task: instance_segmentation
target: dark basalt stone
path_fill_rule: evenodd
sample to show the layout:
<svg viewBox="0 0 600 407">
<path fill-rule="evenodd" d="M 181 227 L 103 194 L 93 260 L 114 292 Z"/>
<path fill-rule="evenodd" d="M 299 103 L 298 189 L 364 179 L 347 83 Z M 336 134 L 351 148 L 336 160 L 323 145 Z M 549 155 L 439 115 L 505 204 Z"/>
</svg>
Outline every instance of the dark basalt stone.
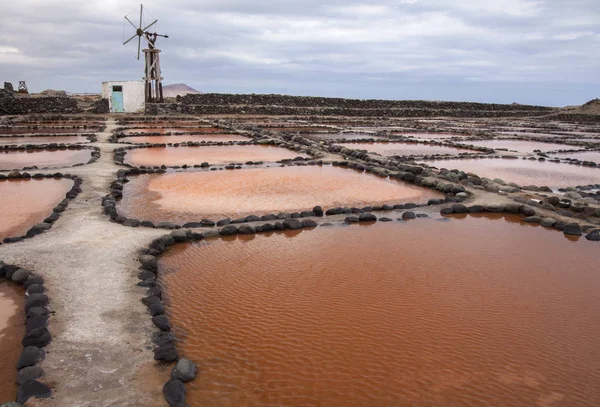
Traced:
<svg viewBox="0 0 600 407">
<path fill-rule="evenodd" d="M 585 237 L 587 240 L 594 241 L 600 241 L 600 229 L 595 229 L 588 233 Z"/>
<path fill-rule="evenodd" d="M 288 219 L 286 219 L 283 223 L 284 227 L 287 229 L 297 230 L 302 228 L 302 224 L 299 220 L 292 218 Z"/>
<path fill-rule="evenodd" d="M 255 228 L 249 225 L 243 225 L 239 227 L 238 232 L 241 234 L 249 235 L 250 234 L 254 234 L 256 233 Z"/>
<path fill-rule="evenodd" d="M 155 226 L 153 222 L 149 221 L 142 221 L 140 224 L 140 226 L 144 227 L 155 228 Z"/>
<path fill-rule="evenodd" d="M 21 344 L 25 347 L 32 346 L 40 347 L 45 347 L 50 343 L 51 339 L 50 333 L 46 327 L 39 327 L 41 328 L 34 329 L 28 332 L 24 337 Z"/>
<path fill-rule="evenodd" d="M 149 255 L 143 255 L 139 257 L 139 261 L 143 268 L 147 270 L 157 270 L 158 266 L 158 261 L 157 257 Z"/>
<path fill-rule="evenodd" d="M 324 213 L 322 208 L 320 207 L 322 206 L 315 206 L 312 211 L 317 217 L 322 217 Z"/>
<path fill-rule="evenodd" d="M 17 384 L 22 384 L 28 380 L 41 378 L 45 374 L 42 368 L 38 366 L 29 366 L 22 368 L 19 372 L 16 380 Z"/>
<path fill-rule="evenodd" d="M 233 235 L 238 233 L 238 229 L 236 226 L 232 225 L 228 225 L 224 227 L 223 227 L 219 233 L 223 236 L 228 236 Z"/>
<path fill-rule="evenodd" d="M 300 217 L 312 217 L 316 216 L 314 212 L 312 211 L 303 211 L 300 213 Z"/>
<path fill-rule="evenodd" d="M 389 222 L 393 221 L 393 219 L 385 217 L 381 217 L 380 216 L 379 221 L 384 222 Z"/>
<path fill-rule="evenodd" d="M 152 321 L 156 327 L 163 331 L 167 332 L 171 330 L 171 325 L 169 319 L 163 314 L 159 315 L 157 315 L 152 318 Z"/>
<path fill-rule="evenodd" d="M 327 216 L 334 215 L 338 215 L 343 213 L 343 209 L 339 207 L 335 207 L 337 208 L 332 208 L 326 211 L 325 213 Z"/>
<path fill-rule="evenodd" d="M 26 299 L 25 304 L 25 309 L 26 311 L 34 307 L 44 307 L 49 304 L 49 299 L 47 295 L 39 293 L 39 294 L 36 293 L 31 295 Z"/>
<path fill-rule="evenodd" d="M 260 218 L 260 217 L 254 215 L 250 215 L 245 218 L 245 222 L 254 222 L 262 220 Z"/>
<path fill-rule="evenodd" d="M 29 346 L 24 348 L 17 362 L 17 369 L 19 369 L 37 364 L 40 361 L 44 359 L 45 355 L 44 350 L 36 346 Z"/>
<path fill-rule="evenodd" d="M 471 213 L 481 213 L 484 211 L 484 207 L 481 205 L 474 205 L 470 207 L 469 206 L 468 211 Z"/>
<path fill-rule="evenodd" d="M 404 212 L 402 215 L 402 219 L 405 220 L 409 220 L 414 219 L 416 218 L 416 214 L 414 212 L 410 212 L 410 211 L 408 212 Z"/>
<path fill-rule="evenodd" d="M 369 213 L 363 213 L 358 216 L 359 222 L 373 222 L 377 221 L 377 217 L 373 214 Z"/>
<path fill-rule="evenodd" d="M 441 214 L 450 214 L 454 213 L 454 212 L 453 208 L 449 207 L 447 208 L 442 208 L 440 211 Z"/>
<path fill-rule="evenodd" d="M 157 296 L 150 296 L 142 298 L 142 303 L 148 307 L 154 304 L 162 304 L 162 303 L 161 299 Z"/>
<path fill-rule="evenodd" d="M 576 223 L 569 223 L 571 224 L 566 224 L 564 228 L 564 232 L 566 235 L 581 236 L 582 234 L 582 230 L 580 225 Z"/>
<path fill-rule="evenodd" d="M 29 286 L 34 285 L 43 285 L 44 283 L 44 281 L 42 277 L 40 276 L 35 276 L 31 277 L 30 275 L 30 277 L 23 285 L 23 286 L 26 290 Z"/>
<path fill-rule="evenodd" d="M 19 387 L 17 395 L 17 402 L 23 404 L 32 397 L 39 398 L 48 398 L 51 396 L 51 392 L 50 388 L 46 385 L 34 379 L 29 379 L 22 383 Z"/>
<path fill-rule="evenodd" d="M 176 361 L 179 355 L 173 343 L 169 342 L 162 345 L 155 349 L 154 354 L 154 359 L 157 360 L 164 361 L 170 363 Z"/>
<path fill-rule="evenodd" d="M 303 228 L 312 228 L 317 226 L 317 222 L 313 220 L 309 219 L 305 219 L 303 220 L 302 220 L 301 224 Z"/>
<path fill-rule="evenodd" d="M 180 407 L 184 405 L 186 396 L 186 391 L 185 386 L 182 381 L 175 379 L 170 379 L 163 387 L 163 394 L 166 400 L 170 406 L 174 407 L 178 406 Z"/>
<path fill-rule="evenodd" d="M 48 316 L 37 316 L 35 317 L 27 318 L 26 321 L 26 332 L 30 332 L 36 329 L 46 327 L 48 322 Z"/>
<path fill-rule="evenodd" d="M 467 213 L 468 211 L 467 207 L 465 205 L 461 204 L 454 204 L 452 205 L 453 213 L 461 214 L 459 213 Z"/>
</svg>

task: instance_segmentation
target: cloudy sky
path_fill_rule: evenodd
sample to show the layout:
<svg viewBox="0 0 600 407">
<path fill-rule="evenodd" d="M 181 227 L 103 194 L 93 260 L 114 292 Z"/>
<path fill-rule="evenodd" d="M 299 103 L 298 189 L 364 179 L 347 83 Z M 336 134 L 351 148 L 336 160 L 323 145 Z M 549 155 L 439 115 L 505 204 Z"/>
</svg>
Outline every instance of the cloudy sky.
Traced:
<svg viewBox="0 0 600 407">
<path fill-rule="evenodd" d="M 158 30 L 171 36 L 160 42 L 163 74 L 166 84 L 183 82 L 203 92 L 244 93 L 275 93 L 362 98 L 450 100 L 510 103 L 514 102 L 558 106 L 579 104 L 600 96 L 600 0 L 381 0 L 377 2 L 356 0 L 153 0 L 145 3 L 145 8 L 159 20 Z M 118 0 L 2 0 L 0 4 L 0 81 L 25 79 L 33 92 L 49 88 L 80 92 L 99 92 L 101 81 L 142 79 L 143 63 L 134 58 L 134 48 L 121 45 L 124 33 L 131 34 L 132 27 L 123 24 L 123 16 L 139 6 L 137 2 Z"/>
</svg>

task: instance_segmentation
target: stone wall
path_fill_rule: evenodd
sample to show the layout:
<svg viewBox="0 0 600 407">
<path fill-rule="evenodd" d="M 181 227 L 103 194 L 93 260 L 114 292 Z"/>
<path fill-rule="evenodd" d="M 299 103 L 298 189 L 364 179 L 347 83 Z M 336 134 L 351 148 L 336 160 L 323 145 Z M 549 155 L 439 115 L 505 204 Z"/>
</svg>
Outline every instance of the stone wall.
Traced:
<svg viewBox="0 0 600 407">
<path fill-rule="evenodd" d="M 77 104 L 76 100 L 71 98 L 51 97 L 20 97 L 0 89 L 0 115 L 15 115 L 53 113 L 67 114 L 80 113 L 81 111 Z"/>
</svg>

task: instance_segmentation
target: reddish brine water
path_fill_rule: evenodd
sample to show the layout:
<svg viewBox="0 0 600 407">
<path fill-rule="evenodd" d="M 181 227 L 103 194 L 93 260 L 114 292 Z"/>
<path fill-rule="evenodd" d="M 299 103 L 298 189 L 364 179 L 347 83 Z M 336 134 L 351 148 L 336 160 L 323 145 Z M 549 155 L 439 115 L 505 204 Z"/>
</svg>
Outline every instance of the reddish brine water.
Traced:
<svg viewBox="0 0 600 407">
<path fill-rule="evenodd" d="M 3 280 L 0 284 L 0 400 L 4 401 L 15 400 L 17 393 L 17 386 L 16 382 L 17 372 L 16 365 L 22 350 L 21 341 L 24 335 L 24 317 L 23 313 L 24 297 L 23 289 Z"/>
<path fill-rule="evenodd" d="M 417 156 L 439 154 L 456 154 L 470 152 L 471 150 L 462 149 L 450 147 L 433 145 L 412 143 L 390 142 L 388 143 L 339 143 L 338 145 L 351 149 L 367 150 L 368 152 L 375 153 L 385 156 L 402 156 L 415 155 Z"/>
<path fill-rule="evenodd" d="M 215 134 L 213 135 L 194 135 L 148 136 L 125 137 L 119 140 L 120 142 L 141 144 L 146 143 L 158 144 L 167 143 L 199 142 L 219 142 L 242 141 L 249 141 L 252 139 L 250 138 L 234 134 Z"/>
<path fill-rule="evenodd" d="M 187 388 L 189 406 L 375 406 L 600 406 L 600 354 L 597 350 L 600 331 L 600 274 L 597 270 L 599 258 L 597 242 L 567 240 L 561 233 L 518 223 L 514 217 L 504 221 L 480 216 L 446 222 L 431 219 L 363 226 L 318 228 L 311 231 L 264 234 L 172 246 L 160 259 L 160 283 L 165 287 L 167 308 L 182 354 L 196 362 L 201 373 Z"/>
<path fill-rule="evenodd" d="M 73 181 L 66 179 L 31 179 L 29 180 L 6 180 L 0 181 L 0 206 L 2 210 L 2 216 L 0 220 L 0 241 L 7 237 L 21 236 L 34 225 L 41 222 L 52 213 L 52 209 L 65 198 L 65 194 L 73 187 Z"/>
<path fill-rule="evenodd" d="M 196 126 L 192 127 L 170 127 L 148 128 L 136 128 L 124 130 L 122 134 L 130 134 L 134 133 L 139 134 L 145 133 L 152 134 L 158 133 L 162 134 L 171 133 L 226 133 L 225 130 L 213 127 L 201 127 Z"/>
<path fill-rule="evenodd" d="M 459 138 L 461 139 L 467 137 L 464 135 L 457 134 L 439 133 L 396 133 L 396 135 L 415 138 L 416 139 L 430 140 L 435 139 L 442 139 Z"/>
<path fill-rule="evenodd" d="M 592 168 L 566 164 L 559 164 L 546 161 L 542 162 L 535 160 L 511 159 L 461 159 L 457 160 L 440 160 L 426 161 L 425 164 L 439 168 L 456 169 L 477 174 L 481 177 L 500 178 L 507 182 L 513 182 L 523 186 L 529 185 L 548 186 L 553 188 L 600 183 L 600 170 Z"/>
<path fill-rule="evenodd" d="M 306 155 L 290 150 L 273 146 L 253 145 L 245 145 L 243 146 L 212 146 L 190 147 L 155 147 L 130 150 L 126 156 L 125 162 L 132 165 L 139 166 L 156 166 L 165 165 L 170 166 L 193 165 L 205 162 L 213 164 L 244 163 L 250 161 L 257 161 L 272 162 L 284 159 L 292 159 L 296 157 L 307 157 Z"/>
<path fill-rule="evenodd" d="M 577 159 L 581 161 L 592 161 L 600 164 L 600 151 L 590 151 L 588 152 L 582 152 L 560 153 L 552 154 L 553 157 L 560 158 L 568 158 Z"/>
<path fill-rule="evenodd" d="M 58 144 L 62 143 L 67 144 L 82 143 L 86 143 L 90 141 L 84 136 L 78 136 L 63 136 L 41 137 L 30 136 L 26 137 L 0 137 L 0 145 L 18 145 L 35 144 L 35 145 L 56 143 Z"/>
<path fill-rule="evenodd" d="M 156 222 L 167 221 L 181 223 L 197 221 L 203 218 L 216 219 L 285 212 L 310 210 L 318 204 L 326 208 L 339 206 L 362 207 L 366 205 L 414 202 L 425 202 L 429 199 L 444 197 L 439 193 L 392 179 L 384 179 L 373 175 L 330 166 L 258 168 L 233 171 L 189 172 L 158 174 L 148 174 L 132 177 L 130 182 L 125 185 L 122 199 L 119 204 L 119 212 L 128 217 Z"/>
<path fill-rule="evenodd" d="M 86 164 L 91 158 L 91 149 L 66 149 L 64 150 L 22 150 L 0 151 L 0 170 L 10 170 L 36 166 L 39 168 L 54 168 L 69 167 L 78 164 Z"/>
<path fill-rule="evenodd" d="M 365 133 L 313 133 L 306 136 L 307 138 L 315 140 L 330 140 L 345 139 L 349 140 L 366 139 L 380 139 L 382 138 L 374 135 L 375 134 Z"/>
<path fill-rule="evenodd" d="M 486 140 L 484 141 L 467 141 L 463 143 L 466 144 L 494 149 L 508 149 L 523 153 L 532 153 L 536 150 L 545 151 L 583 149 L 583 147 L 576 147 L 564 144 L 552 143 L 534 142 L 518 140 Z"/>
</svg>

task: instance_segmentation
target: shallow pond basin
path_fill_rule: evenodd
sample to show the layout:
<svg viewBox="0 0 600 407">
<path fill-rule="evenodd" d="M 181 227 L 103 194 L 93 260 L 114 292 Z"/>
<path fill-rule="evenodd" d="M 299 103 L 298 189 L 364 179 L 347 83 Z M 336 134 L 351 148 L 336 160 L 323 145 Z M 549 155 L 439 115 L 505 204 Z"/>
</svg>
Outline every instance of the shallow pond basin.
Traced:
<svg viewBox="0 0 600 407">
<path fill-rule="evenodd" d="M 330 166 L 257 168 L 234 171 L 220 171 L 184 172 L 160 174 L 146 174 L 130 177 L 131 181 L 124 186 L 123 198 L 119 203 L 118 212 L 127 217 L 156 222 L 167 221 L 182 223 L 197 221 L 203 218 L 216 220 L 227 217 L 235 218 L 250 215 L 263 215 L 282 212 L 299 212 L 320 205 L 325 209 L 338 206 L 360 207 L 374 205 L 428 202 L 429 198 L 443 198 L 442 194 L 393 179 L 385 179 L 373 175 Z"/>
<path fill-rule="evenodd" d="M 156 147 L 136 149 L 128 151 L 125 160 L 126 163 L 137 166 L 156 166 L 165 165 L 169 166 L 194 165 L 200 164 L 206 162 L 213 164 L 244 163 L 250 161 L 259 161 L 272 162 L 284 159 L 292 159 L 296 157 L 307 157 L 306 155 L 290 150 L 273 146 L 253 145 L 249 145 L 239 146 L 236 145 L 232 146 L 212 146 L 190 147 Z"/>
<path fill-rule="evenodd" d="M 371 153 L 376 153 L 385 156 L 403 156 L 414 155 L 418 156 L 440 154 L 450 154 L 454 155 L 467 152 L 472 152 L 472 150 L 462 149 L 451 147 L 434 145 L 411 143 L 392 142 L 376 143 L 362 143 L 339 143 L 338 145 L 351 149 L 366 150 Z"/>
<path fill-rule="evenodd" d="M 507 182 L 513 182 L 522 186 L 530 185 L 547 186 L 553 188 L 600 183 L 600 170 L 592 168 L 566 164 L 559 164 L 546 161 L 515 159 L 484 159 L 436 160 L 426 161 L 425 164 L 439 168 L 456 169 L 474 173 L 481 177 L 500 178 Z"/>
<path fill-rule="evenodd" d="M 158 144 L 192 142 L 219 142 L 242 141 L 251 141 L 251 138 L 246 137 L 234 134 L 215 134 L 213 135 L 182 135 L 160 136 L 142 136 L 126 137 L 119 139 L 119 142 L 142 144 L 147 143 Z"/>
<path fill-rule="evenodd" d="M 72 135 L 74 136 L 62 136 L 40 137 L 31 136 L 25 137 L 0 137 L 0 145 L 24 145 L 29 144 L 36 145 L 56 143 L 59 144 L 63 143 L 65 144 L 84 143 L 88 143 L 89 141 L 86 137 L 82 136 Z"/>
<path fill-rule="evenodd" d="M 7 237 L 21 236 L 35 224 L 40 223 L 52 213 L 52 209 L 65 198 L 65 194 L 73 187 L 73 181 L 68 179 L 40 179 L 18 180 L 0 180 L 0 206 L 3 212 L 0 221 L 0 241 Z"/>
<path fill-rule="evenodd" d="M 580 152 L 560 153 L 556 153 L 552 154 L 552 157 L 561 158 L 561 159 L 568 158 L 577 159 L 581 161 L 591 161 L 596 163 L 600 163 L 600 151 L 587 151 L 585 152 Z"/>
<path fill-rule="evenodd" d="M 318 228 L 310 231 L 261 234 L 172 246 L 160 259 L 159 274 L 180 352 L 196 362 L 201 374 L 187 386 L 189 406 L 424 406 L 596 406 L 600 404 L 600 355 L 596 349 L 600 328 L 598 292 L 600 285 L 598 242 L 566 240 L 561 233 L 518 223 L 516 218 L 467 217 L 446 222 L 431 219 L 363 226 Z"/>
<path fill-rule="evenodd" d="M 92 150 L 88 149 L 71 149 L 47 150 L 13 150 L 9 151 L 5 150 L 0 150 L 0 170 L 10 170 L 36 166 L 39 168 L 53 168 L 70 167 L 76 164 L 86 164 L 91 158 L 91 154 Z"/>
<path fill-rule="evenodd" d="M 123 134 L 130 134 L 134 133 L 139 134 L 153 134 L 158 133 L 162 134 L 171 133 L 226 133 L 226 131 L 220 128 L 205 126 L 207 127 L 197 126 L 192 127 L 156 127 L 158 128 L 150 127 L 146 127 L 134 128 L 123 130 Z"/>
<path fill-rule="evenodd" d="M 23 310 L 25 296 L 22 288 L 4 281 L 0 282 L 0 401 L 16 400 L 17 390 L 17 386 L 16 382 L 17 372 L 16 365 L 22 350 L 21 341 L 25 332 Z"/>
<path fill-rule="evenodd" d="M 560 150 L 583 149 L 583 147 L 577 147 L 564 144 L 552 143 L 534 142 L 519 140 L 485 140 L 481 141 L 465 141 L 464 144 L 466 144 L 494 149 L 506 149 L 524 153 L 532 153 L 536 150 L 539 150 L 543 152 L 549 151 Z"/>
</svg>

